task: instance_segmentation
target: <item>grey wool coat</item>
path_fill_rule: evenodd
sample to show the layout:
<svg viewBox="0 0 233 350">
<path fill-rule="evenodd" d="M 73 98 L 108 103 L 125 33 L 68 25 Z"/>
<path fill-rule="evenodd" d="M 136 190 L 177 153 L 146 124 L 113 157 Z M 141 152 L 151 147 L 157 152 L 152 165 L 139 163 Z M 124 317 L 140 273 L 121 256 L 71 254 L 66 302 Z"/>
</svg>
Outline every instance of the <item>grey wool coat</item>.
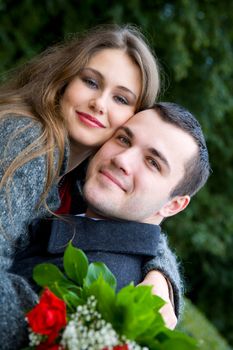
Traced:
<svg viewBox="0 0 233 350">
<path fill-rule="evenodd" d="M 40 156 L 24 164 L 15 171 L 13 178 L 4 185 L 0 190 L 0 349 L 9 350 L 17 350 L 24 346 L 27 342 L 27 330 L 24 316 L 26 311 L 33 307 L 38 300 L 38 296 L 33 290 L 30 284 L 23 277 L 16 273 L 10 272 L 16 256 L 30 246 L 30 233 L 28 227 L 32 220 L 49 216 L 49 214 L 44 207 L 36 207 L 44 188 L 46 176 L 46 156 Z M 5 118 L 0 120 L 0 148 L 1 152 L 0 169 L 0 180 L 1 180 L 9 164 L 17 157 L 19 153 L 33 142 L 41 134 L 41 125 L 28 117 L 9 115 Z M 170 281 L 172 285 L 175 298 L 176 310 L 179 310 L 182 290 L 182 286 L 179 274 L 179 267 L 175 256 L 168 247 L 165 235 L 161 234 L 159 239 L 156 257 L 150 260 L 143 268 L 143 275 L 153 269 L 160 270 Z M 53 184 L 47 198 L 47 204 L 50 209 L 54 211 L 59 207 L 60 202 L 57 184 Z M 64 174 L 68 160 L 68 149 L 65 155 L 65 157 L 62 171 L 60 175 Z"/>
</svg>

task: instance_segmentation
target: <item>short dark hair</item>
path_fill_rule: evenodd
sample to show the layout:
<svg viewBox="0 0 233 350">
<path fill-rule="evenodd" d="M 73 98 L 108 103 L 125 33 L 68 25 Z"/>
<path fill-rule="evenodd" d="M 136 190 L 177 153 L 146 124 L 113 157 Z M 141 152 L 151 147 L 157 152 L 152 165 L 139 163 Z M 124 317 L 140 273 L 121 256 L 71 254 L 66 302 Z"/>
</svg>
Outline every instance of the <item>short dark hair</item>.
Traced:
<svg viewBox="0 0 233 350">
<path fill-rule="evenodd" d="M 198 148 L 197 153 L 188 160 L 185 165 L 185 172 L 183 177 L 173 189 L 172 189 L 170 194 L 171 198 L 180 195 L 188 195 L 192 196 L 197 193 L 200 189 L 206 182 L 210 174 L 210 167 L 208 151 L 205 139 L 202 130 L 201 126 L 193 114 L 183 107 L 177 104 L 168 102 L 159 102 L 153 106 L 155 110 L 159 115 L 164 122 L 170 123 L 176 126 L 189 134 L 194 140 Z"/>
</svg>

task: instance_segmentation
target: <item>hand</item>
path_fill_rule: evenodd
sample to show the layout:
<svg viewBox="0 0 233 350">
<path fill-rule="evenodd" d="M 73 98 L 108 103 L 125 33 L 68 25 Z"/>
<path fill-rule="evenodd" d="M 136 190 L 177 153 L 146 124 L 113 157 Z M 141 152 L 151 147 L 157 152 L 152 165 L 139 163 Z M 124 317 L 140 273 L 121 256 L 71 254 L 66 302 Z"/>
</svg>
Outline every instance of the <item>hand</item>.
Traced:
<svg viewBox="0 0 233 350">
<path fill-rule="evenodd" d="M 152 290 L 153 294 L 157 295 L 163 299 L 166 303 L 160 310 L 160 312 L 162 316 L 166 326 L 170 329 L 174 329 L 177 323 L 177 318 L 174 311 L 171 301 L 169 297 L 169 287 L 166 279 L 161 272 L 153 270 L 148 273 L 145 278 L 139 285 L 150 285 L 153 287 Z"/>
<path fill-rule="evenodd" d="M 166 302 L 166 303 L 159 311 L 161 314 L 165 323 L 166 327 L 170 329 L 174 329 L 176 327 L 177 323 L 177 318 L 175 314 L 174 309 L 171 303 L 172 302 Z"/>
</svg>

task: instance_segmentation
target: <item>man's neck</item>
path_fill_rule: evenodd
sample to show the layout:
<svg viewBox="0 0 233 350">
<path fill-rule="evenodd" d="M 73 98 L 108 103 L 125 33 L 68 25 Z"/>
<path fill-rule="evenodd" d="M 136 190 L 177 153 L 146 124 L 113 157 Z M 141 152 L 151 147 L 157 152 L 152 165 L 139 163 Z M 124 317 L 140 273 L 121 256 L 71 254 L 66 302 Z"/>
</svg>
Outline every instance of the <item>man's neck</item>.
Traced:
<svg viewBox="0 0 233 350">
<path fill-rule="evenodd" d="M 100 219 L 105 220 L 109 219 L 107 217 L 100 215 L 92 210 L 88 207 L 85 214 L 86 217 Z"/>
<path fill-rule="evenodd" d="M 119 218 L 110 218 L 99 214 L 94 211 L 89 207 L 88 207 L 86 211 L 85 216 L 91 218 L 103 220 L 113 220 L 120 221 L 123 219 Z M 161 224 L 162 220 L 160 216 L 153 216 L 148 218 L 143 221 L 139 222 L 141 223 L 148 224 L 157 225 L 159 226 Z"/>
</svg>

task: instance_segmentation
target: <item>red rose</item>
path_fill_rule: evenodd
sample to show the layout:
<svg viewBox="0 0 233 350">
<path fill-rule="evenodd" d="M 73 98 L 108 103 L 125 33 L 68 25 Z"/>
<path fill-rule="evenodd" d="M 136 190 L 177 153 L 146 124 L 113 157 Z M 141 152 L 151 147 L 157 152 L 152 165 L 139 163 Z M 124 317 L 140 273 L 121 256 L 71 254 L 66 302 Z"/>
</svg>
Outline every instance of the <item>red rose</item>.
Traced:
<svg viewBox="0 0 233 350">
<path fill-rule="evenodd" d="M 65 302 L 55 296 L 47 287 L 41 296 L 38 306 L 37 304 L 30 312 L 28 312 L 26 316 L 29 324 L 33 332 L 48 336 L 48 340 L 47 344 L 51 344 L 55 339 L 58 335 L 60 330 L 66 325 L 66 307 Z M 46 348 L 54 350 L 58 348 Z"/>
</svg>

